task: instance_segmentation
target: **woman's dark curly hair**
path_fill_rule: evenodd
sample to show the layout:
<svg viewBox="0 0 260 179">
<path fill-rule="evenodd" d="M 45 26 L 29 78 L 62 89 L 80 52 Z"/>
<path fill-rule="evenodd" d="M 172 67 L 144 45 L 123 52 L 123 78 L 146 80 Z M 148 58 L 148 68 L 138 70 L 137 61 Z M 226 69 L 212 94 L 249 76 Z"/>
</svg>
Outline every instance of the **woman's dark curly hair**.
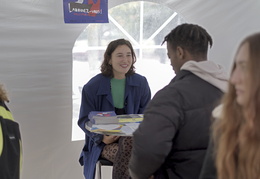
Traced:
<svg viewBox="0 0 260 179">
<path fill-rule="evenodd" d="M 134 64 L 136 61 L 136 57 L 135 53 L 131 44 L 128 40 L 122 39 L 118 39 L 113 41 L 112 41 L 109 43 L 107 48 L 104 54 L 104 59 L 101 65 L 101 72 L 103 75 L 113 77 L 113 70 L 112 65 L 109 64 L 109 62 L 111 58 L 112 54 L 118 46 L 125 45 L 126 45 L 130 48 L 132 57 L 133 58 L 133 62 L 129 70 L 126 74 L 127 75 L 125 76 L 130 75 L 135 73 L 135 69 Z"/>
</svg>

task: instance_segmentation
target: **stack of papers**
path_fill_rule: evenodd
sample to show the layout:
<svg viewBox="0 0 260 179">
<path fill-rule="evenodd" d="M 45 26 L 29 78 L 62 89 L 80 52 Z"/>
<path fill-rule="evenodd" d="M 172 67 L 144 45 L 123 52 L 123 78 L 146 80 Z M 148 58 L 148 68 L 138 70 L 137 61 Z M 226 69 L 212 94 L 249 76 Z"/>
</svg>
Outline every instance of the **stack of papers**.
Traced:
<svg viewBox="0 0 260 179">
<path fill-rule="evenodd" d="M 143 119 L 143 114 L 132 114 L 116 115 L 114 111 L 93 111 L 89 113 L 88 117 L 92 123 L 93 124 L 111 124 L 120 123 L 137 122 L 141 122 Z"/>
<path fill-rule="evenodd" d="M 121 125 L 119 124 L 109 124 L 101 125 L 101 124 L 89 126 L 86 127 L 89 131 L 102 134 L 109 135 L 118 135 L 127 136 L 131 136 L 133 133 L 138 127 L 140 123 L 126 123 Z"/>
<path fill-rule="evenodd" d="M 91 111 L 88 116 L 88 117 L 92 123 L 93 124 L 106 124 L 117 123 L 118 121 L 116 117 L 116 113 L 113 111 Z"/>
<path fill-rule="evenodd" d="M 143 114 L 132 114 L 116 115 L 115 116 L 114 111 L 108 111 L 104 112 L 98 111 L 94 111 L 90 113 L 89 117 L 90 121 L 86 124 L 86 128 L 90 131 L 92 132 L 110 135 L 124 135 L 131 136 L 133 133 L 138 127 L 140 123 L 143 119 Z"/>
</svg>

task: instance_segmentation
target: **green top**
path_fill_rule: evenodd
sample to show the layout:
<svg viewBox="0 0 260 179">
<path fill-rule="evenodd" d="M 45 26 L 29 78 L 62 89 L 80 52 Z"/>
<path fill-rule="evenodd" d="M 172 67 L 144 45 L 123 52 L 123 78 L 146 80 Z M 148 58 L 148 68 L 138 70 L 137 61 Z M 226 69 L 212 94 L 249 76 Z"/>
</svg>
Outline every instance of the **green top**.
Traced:
<svg viewBox="0 0 260 179">
<path fill-rule="evenodd" d="M 124 101 L 125 85 L 125 80 L 127 79 L 118 79 L 112 78 L 111 81 L 111 87 L 112 97 L 113 99 L 114 107 L 119 108 L 119 109 L 124 108 Z"/>
</svg>

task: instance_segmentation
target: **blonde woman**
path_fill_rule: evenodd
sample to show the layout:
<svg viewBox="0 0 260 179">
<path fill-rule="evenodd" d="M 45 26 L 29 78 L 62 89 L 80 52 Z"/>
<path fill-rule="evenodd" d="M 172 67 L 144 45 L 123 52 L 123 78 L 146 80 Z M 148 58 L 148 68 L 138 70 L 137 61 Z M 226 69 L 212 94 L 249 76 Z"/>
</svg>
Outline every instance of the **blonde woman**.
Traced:
<svg viewBox="0 0 260 179">
<path fill-rule="evenodd" d="M 260 69 L 260 33 L 256 33 L 244 39 L 240 45 L 236 54 L 229 84 L 229 89 L 223 98 L 222 104 L 223 103 L 220 115 L 213 124 L 213 141 L 209 148 L 207 156 L 205 160 L 200 179 L 211 179 L 215 178 L 220 179 L 260 179 Z"/>
</svg>

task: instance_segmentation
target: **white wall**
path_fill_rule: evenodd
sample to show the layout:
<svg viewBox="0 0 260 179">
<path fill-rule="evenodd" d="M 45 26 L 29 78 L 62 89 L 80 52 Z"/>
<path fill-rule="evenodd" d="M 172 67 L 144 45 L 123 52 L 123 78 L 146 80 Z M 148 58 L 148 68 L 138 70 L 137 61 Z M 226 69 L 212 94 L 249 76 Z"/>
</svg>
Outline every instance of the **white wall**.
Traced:
<svg viewBox="0 0 260 179">
<path fill-rule="evenodd" d="M 72 48 L 76 39 L 83 29 L 85 28 L 86 24 L 64 24 L 63 17 L 63 2 L 59 0 L 18 0 L 14 1 L 0 0 L 0 83 L 4 84 L 8 91 L 11 99 L 9 106 L 13 113 L 14 117 L 20 124 L 23 142 L 24 152 L 24 162 L 22 175 L 22 179 L 76 179 L 83 178 L 82 169 L 78 163 L 78 157 L 83 145 L 83 141 L 71 142 L 72 94 Z M 238 44 L 244 36 L 260 30 L 260 24 L 258 23 L 260 4 L 260 0 L 236 1 L 212 0 L 198 0 L 194 1 L 184 0 L 172 0 L 158 1 L 154 0 L 150 2 L 162 3 L 172 8 L 179 13 L 190 23 L 197 23 L 206 28 L 213 38 L 213 47 L 209 54 L 210 59 L 222 64 L 228 69 L 232 61 L 235 50 Z M 111 0 L 109 3 L 109 8 L 124 2 L 128 2 L 131 0 Z"/>
</svg>

